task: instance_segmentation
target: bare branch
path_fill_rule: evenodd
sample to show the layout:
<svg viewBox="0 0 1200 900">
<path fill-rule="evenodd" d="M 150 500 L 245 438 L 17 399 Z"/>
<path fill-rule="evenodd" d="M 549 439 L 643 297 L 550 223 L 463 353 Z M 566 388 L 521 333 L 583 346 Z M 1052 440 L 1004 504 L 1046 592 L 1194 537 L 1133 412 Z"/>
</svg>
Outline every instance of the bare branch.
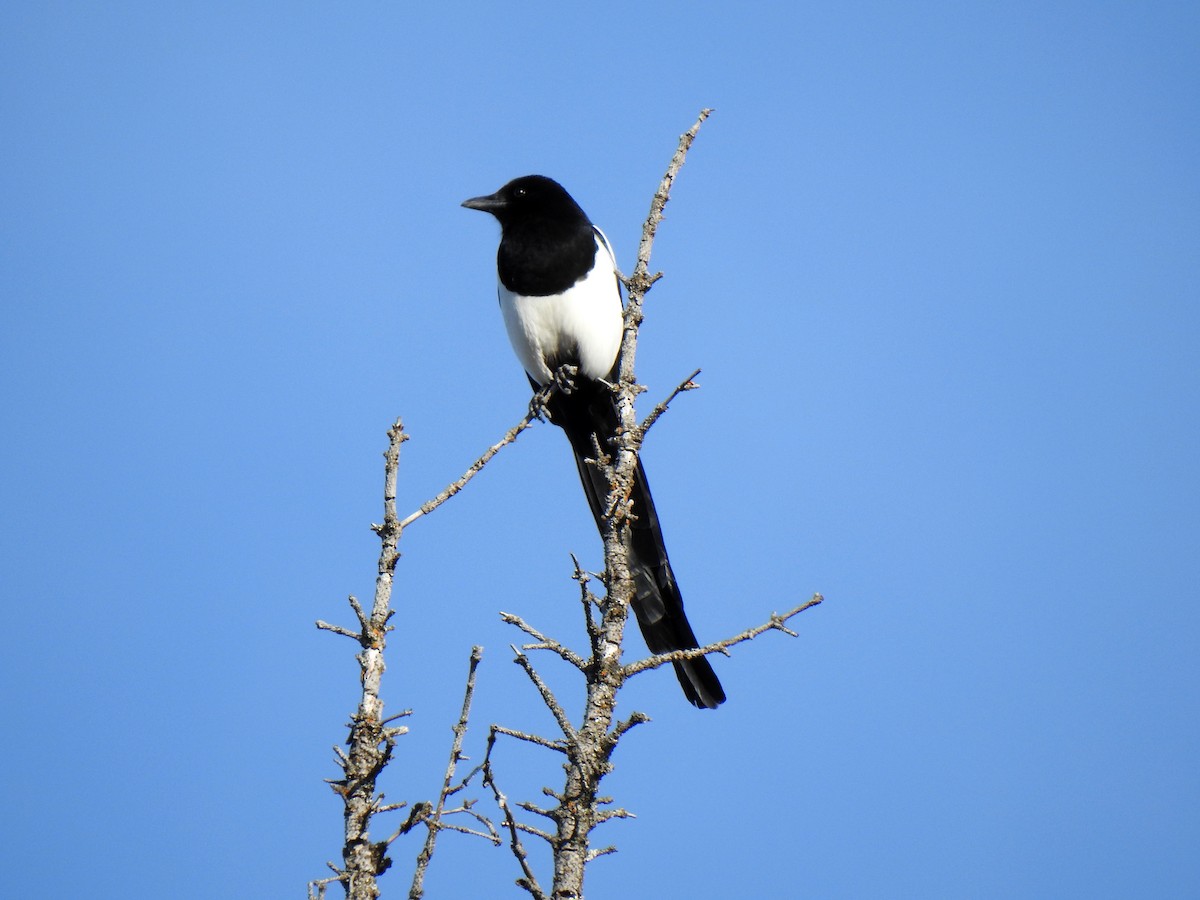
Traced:
<svg viewBox="0 0 1200 900">
<path fill-rule="evenodd" d="M 646 434 L 649 430 L 666 411 L 669 405 L 680 393 L 697 389 L 700 387 L 692 380 L 700 373 L 701 369 L 696 369 L 674 389 L 668 397 L 655 406 L 651 412 L 639 426 L 640 439 L 644 440 Z"/>
<path fill-rule="evenodd" d="M 329 884 L 344 881 L 344 874 L 331 863 L 326 864 L 338 874 L 330 877 L 309 882 L 308 889 L 308 894 L 309 900 L 324 900 L 327 892 L 327 888 Z"/>
<path fill-rule="evenodd" d="M 618 849 L 614 846 L 610 845 L 603 848 L 588 851 L 586 858 L 586 862 L 590 862 L 595 859 L 601 856 L 616 853 Z"/>
<path fill-rule="evenodd" d="M 573 651 L 529 625 L 521 617 L 501 611 L 500 616 L 504 622 L 515 626 L 535 639 L 539 643 L 527 646 L 523 649 L 543 649 L 550 650 L 581 671 L 585 670 L 587 664 L 585 660 Z"/>
<path fill-rule="evenodd" d="M 595 659 L 598 649 L 601 630 L 595 618 L 594 612 L 600 605 L 598 598 L 590 591 L 589 584 L 592 575 L 582 568 L 577 558 L 572 553 L 571 557 L 574 567 L 572 578 L 580 585 L 580 599 L 583 611 L 586 631 L 588 636 L 591 655 Z"/>
<path fill-rule="evenodd" d="M 648 277 L 648 269 L 651 252 L 658 226 L 662 221 L 664 209 L 669 199 L 672 185 L 684 163 L 688 152 L 702 124 L 712 114 L 712 109 L 706 108 L 701 111 L 696 121 L 688 131 L 681 135 L 677 149 L 652 200 L 651 209 L 644 226 L 638 250 L 637 262 L 633 273 L 625 283 L 631 294 L 635 291 L 640 295 L 644 294 L 654 282 L 661 278 L 661 273 Z"/>
<path fill-rule="evenodd" d="M 347 753 L 336 747 L 343 778 L 328 783 L 343 800 L 344 818 L 343 870 L 332 866 L 336 877 L 310 883 L 310 896 L 323 897 L 328 884 L 338 880 L 345 885 L 348 900 L 372 900 L 379 895 L 375 878 L 392 864 L 385 854 L 389 841 L 371 842 L 369 832 L 372 816 L 383 809 L 382 794 L 376 794 L 377 778 L 392 757 L 396 738 L 408 729 L 385 726 L 380 688 L 385 667 L 383 655 L 392 611 L 390 604 L 395 567 L 399 556 L 397 546 L 401 531 L 397 518 L 395 501 L 400 445 L 408 439 L 399 418 L 388 431 L 389 445 L 385 454 L 384 523 L 373 527 L 381 541 L 373 605 L 369 615 L 353 595 L 348 601 L 360 624 L 360 632 L 318 621 L 317 628 L 356 639 L 363 650 L 355 656 L 359 663 L 362 692 L 358 708 L 351 717 Z"/>
<path fill-rule="evenodd" d="M 550 385 L 537 393 L 531 403 L 529 412 L 503 436 L 501 440 L 487 449 L 464 473 L 460 478 L 453 482 L 437 495 L 421 505 L 419 509 L 407 516 L 399 525 L 402 530 L 421 517 L 431 512 L 462 490 L 500 450 L 516 441 L 519 435 L 531 426 L 534 421 L 540 417 L 540 411 L 554 386 Z"/>
<path fill-rule="evenodd" d="M 637 725 L 649 722 L 651 721 L 650 717 L 643 713 L 635 711 L 629 718 L 619 723 L 613 730 L 611 739 L 614 744 L 627 732 Z"/>
<path fill-rule="evenodd" d="M 417 858 L 417 862 L 409 894 L 410 900 L 416 900 L 423 896 L 423 881 L 430 861 L 434 852 L 439 831 L 448 828 L 455 830 L 472 832 L 459 826 L 444 824 L 443 819 L 447 813 L 445 806 L 447 798 L 459 789 L 451 787 L 458 763 L 462 758 L 462 744 L 467 728 L 475 687 L 477 669 L 482 657 L 482 648 L 476 644 L 472 649 L 469 661 L 469 669 L 460 716 L 453 729 L 454 738 L 442 786 L 435 808 L 423 819 L 428 831 L 425 842 Z M 490 822 L 472 811 L 472 815 L 491 826 Z M 491 840 L 490 835 L 480 835 Z M 469 812 L 469 806 L 461 809 Z"/>
<path fill-rule="evenodd" d="M 494 798 L 504 816 L 501 825 L 508 829 L 510 837 L 510 848 L 522 871 L 523 877 L 516 882 L 536 900 L 548 900 L 529 864 L 527 852 L 519 836 L 519 831 L 529 829 L 521 827 L 515 820 L 506 795 L 501 791 L 496 783 L 492 763 L 492 756 L 497 734 L 505 733 L 496 726 L 491 727 L 484 759 L 482 764 L 484 780 L 484 784 L 492 789 Z M 548 834 L 545 839 L 550 839 Z"/>
<path fill-rule="evenodd" d="M 365 629 L 369 623 L 369 619 L 358 599 L 352 593 L 348 598 L 348 602 L 358 618 L 361 627 Z M 384 526 L 380 525 L 372 525 L 372 530 L 378 534 L 382 533 Z M 385 490 L 385 504 L 386 502 L 386 488 Z M 394 495 L 392 499 L 394 504 Z"/>
<path fill-rule="evenodd" d="M 528 801 L 522 801 L 517 804 L 520 808 L 538 815 L 555 821 L 557 817 L 556 811 L 538 806 Z M 548 789 L 543 791 L 551 796 L 557 797 Z M 547 835 L 547 841 L 551 839 Z"/>
<path fill-rule="evenodd" d="M 511 729 L 498 725 L 492 725 L 491 729 L 496 734 L 501 734 L 549 749 L 564 753 L 566 752 L 566 747 L 562 741 L 552 741 L 543 737 Z"/>
<path fill-rule="evenodd" d="M 521 822 L 516 822 L 515 826 L 518 830 L 539 838 L 551 844 L 554 844 L 554 836 L 548 832 Z M 528 808 L 527 804 L 517 804 L 523 808 Z"/>
<path fill-rule="evenodd" d="M 325 630 L 354 639 L 357 642 L 362 642 L 362 632 L 355 632 L 340 626 L 324 622 L 323 620 L 318 620 L 315 624 L 318 629 Z"/>
<path fill-rule="evenodd" d="M 597 814 L 597 822 L 602 823 L 611 819 L 619 818 L 620 819 L 629 819 L 636 818 L 636 815 L 622 808 L 612 810 L 600 811 Z"/>
<path fill-rule="evenodd" d="M 499 845 L 502 841 L 496 831 L 491 826 L 490 821 L 471 811 L 460 808 L 447 811 L 447 814 L 460 813 L 467 813 L 488 824 L 489 831 L 482 831 L 449 822 L 441 823 L 440 829 L 482 838 L 492 843 Z"/>
<path fill-rule="evenodd" d="M 576 734 L 567 715 L 551 690 L 534 668 L 528 657 L 514 645 L 510 645 L 516 655 L 514 661 L 522 667 L 540 694 L 544 703 L 553 715 L 569 745 L 574 741 Z"/>
<path fill-rule="evenodd" d="M 623 669 L 626 678 L 676 661 L 695 658 L 713 653 L 727 653 L 728 649 L 737 644 L 753 639 L 769 630 L 778 630 L 796 638 L 797 633 L 786 627 L 786 623 L 795 616 L 823 602 L 823 597 L 818 593 L 804 603 L 781 615 L 773 613 L 766 623 L 748 629 L 729 638 L 694 649 L 675 651 L 668 653 L 655 655 L 627 665 Z"/>
</svg>

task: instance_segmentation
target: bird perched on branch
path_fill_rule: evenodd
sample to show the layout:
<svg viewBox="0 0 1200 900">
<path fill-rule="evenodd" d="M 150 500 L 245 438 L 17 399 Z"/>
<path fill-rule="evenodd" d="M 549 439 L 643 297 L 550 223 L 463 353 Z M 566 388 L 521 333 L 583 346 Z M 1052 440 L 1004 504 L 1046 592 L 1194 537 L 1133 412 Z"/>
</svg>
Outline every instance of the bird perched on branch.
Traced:
<svg viewBox="0 0 1200 900">
<path fill-rule="evenodd" d="M 535 391 L 553 383 L 559 384 L 545 403 L 550 421 L 563 429 L 571 445 L 586 497 L 600 532 L 609 485 L 601 471 L 587 460 L 596 457 L 596 448 L 611 454 L 619 420 L 615 396 L 609 385 L 617 380 L 616 366 L 623 333 L 622 302 L 614 255 L 606 238 L 564 188 L 550 178 L 534 175 L 514 179 L 492 195 L 471 198 L 461 205 L 492 214 L 502 226 L 497 259 L 500 304 L 509 339 Z M 639 457 L 630 496 L 634 518 L 630 524 L 629 560 L 636 587 L 632 607 L 649 650 L 656 654 L 696 648 L 698 643 L 684 611 L 681 594 L 672 571 L 648 482 Z M 699 708 L 716 708 L 726 696 L 706 657 L 674 662 L 675 671 L 689 701 Z"/>
</svg>

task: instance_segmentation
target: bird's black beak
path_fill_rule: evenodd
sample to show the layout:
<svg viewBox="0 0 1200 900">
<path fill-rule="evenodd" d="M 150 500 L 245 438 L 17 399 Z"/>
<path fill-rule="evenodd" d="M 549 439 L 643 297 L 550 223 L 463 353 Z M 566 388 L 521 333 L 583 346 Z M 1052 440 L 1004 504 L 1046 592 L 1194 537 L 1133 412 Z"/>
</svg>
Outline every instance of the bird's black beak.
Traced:
<svg viewBox="0 0 1200 900">
<path fill-rule="evenodd" d="M 482 196 L 473 198 L 463 201 L 462 206 L 466 208 L 483 211 L 495 214 L 506 206 L 505 201 L 497 194 Z"/>
</svg>

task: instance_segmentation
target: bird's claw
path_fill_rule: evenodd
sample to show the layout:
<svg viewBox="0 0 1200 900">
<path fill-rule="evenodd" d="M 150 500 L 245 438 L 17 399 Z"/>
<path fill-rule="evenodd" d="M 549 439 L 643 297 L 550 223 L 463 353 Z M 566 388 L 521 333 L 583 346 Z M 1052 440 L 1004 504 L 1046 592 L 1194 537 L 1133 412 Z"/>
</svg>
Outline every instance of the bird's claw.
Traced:
<svg viewBox="0 0 1200 900">
<path fill-rule="evenodd" d="M 551 382 L 536 391 L 530 402 L 529 409 L 529 416 L 542 421 L 550 421 L 550 415 L 548 405 L 549 397 L 556 392 L 560 392 L 565 395 L 569 395 L 575 390 L 575 378 L 578 374 L 578 367 L 571 364 L 566 364 L 559 367 L 553 372 Z"/>
<path fill-rule="evenodd" d="M 553 383 L 555 387 L 565 395 L 569 395 L 574 391 L 575 385 L 575 378 L 579 371 L 577 366 L 570 364 L 566 364 L 559 367 L 553 374 Z"/>
<path fill-rule="evenodd" d="M 545 387 L 535 392 L 529 403 L 529 416 L 534 419 L 544 422 L 549 421 L 549 412 L 547 402 L 550 393 Z"/>
</svg>

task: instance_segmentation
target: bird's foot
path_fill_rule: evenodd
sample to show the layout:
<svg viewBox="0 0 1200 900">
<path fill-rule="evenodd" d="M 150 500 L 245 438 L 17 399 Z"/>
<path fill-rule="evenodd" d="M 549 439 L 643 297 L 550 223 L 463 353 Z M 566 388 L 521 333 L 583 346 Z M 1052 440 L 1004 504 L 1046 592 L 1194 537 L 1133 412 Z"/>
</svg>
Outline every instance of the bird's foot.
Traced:
<svg viewBox="0 0 1200 900">
<path fill-rule="evenodd" d="M 530 418 L 539 420 L 543 422 L 549 421 L 549 410 L 547 404 L 550 395 L 554 389 L 552 385 L 550 386 L 541 388 L 535 392 L 530 401 L 529 406 L 529 413 Z"/>
<path fill-rule="evenodd" d="M 556 369 L 553 374 L 553 383 L 555 387 L 565 395 L 571 394 L 575 388 L 575 379 L 579 371 L 578 366 L 570 364 L 565 364 Z"/>
<path fill-rule="evenodd" d="M 537 390 L 531 399 L 529 409 L 530 416 L 543 421 L 551 421 L 548 405 L 549 398 L 556 392 L 560 392 L 565 395 L 570 395 L 575 389 L 575 379 L 579 371 L 577 366 L 570 364 L 566 364 L 557 368 L 553 373 L 551 382 Z"/>
</svg>

